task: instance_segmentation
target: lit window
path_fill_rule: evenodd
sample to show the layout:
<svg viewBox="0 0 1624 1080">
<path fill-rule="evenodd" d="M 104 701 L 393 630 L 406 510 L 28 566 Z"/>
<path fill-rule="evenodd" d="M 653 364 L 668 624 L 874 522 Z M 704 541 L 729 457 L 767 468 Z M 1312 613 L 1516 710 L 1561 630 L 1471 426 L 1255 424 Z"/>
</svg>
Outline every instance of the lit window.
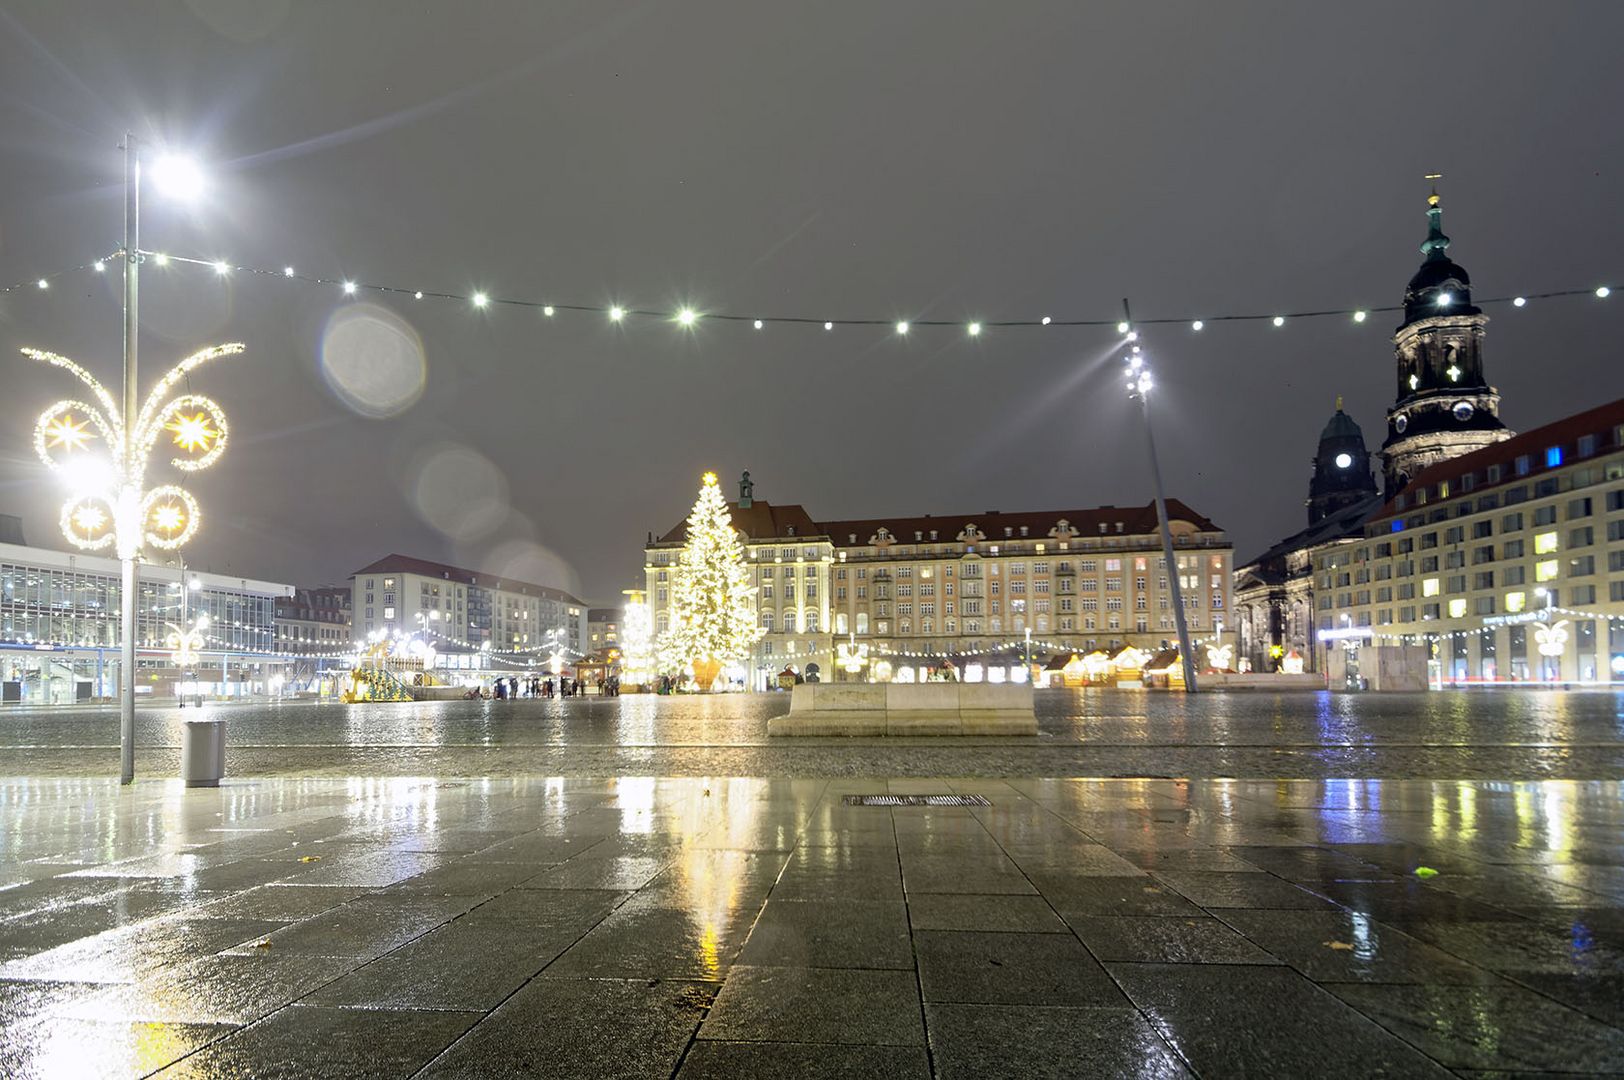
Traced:
<svg viewBox="0 0 1624 1080">
<path fill-rule="evenodd" d="M 1505 610 L 1509 613 L 1515 613 L 1523 611 L 1526 606 L 1526 594 L 1521 591 L 1507 593 L 1505 597 Z"/>
<path fill-rule="evenodd" d="M 1466 615 L 1467 605 L 1466 599 L 1462 598 L 1456 598 L 1449 601 L 1448 609 L 1450 618 L 1461 618 Z"/>
<path fill-rule="evenodd" d="M 1439 578 L 1430 578 L 1424 580 L 1422 584 L 1422 595 L 1429 597 L 1439 595 Z"/>
<path fill-rule="evenodd" d="M 1551 531 L 1535 535 L 1534 541 L 1534 550 L 1536 554 L 1549 554 L 1558 551 L 1558 537 L 1557 532 Z"/>
<path fill-rule="evenodd" d="M 1547 467 L 1556 467 L 1562 464 L 1563 457 L 1561 447 L 1557 446 L 1549 447 L 1545 450 L 1545 463 Z"/>
<path fill-rule="evenodd" d="M 1540 561 L 1535 564 L 1535 578 L 1537 582 L 1545 582 L 1553 580 L 1558 576 L 1558 560 L 1553 559 Z"/>
</svg>

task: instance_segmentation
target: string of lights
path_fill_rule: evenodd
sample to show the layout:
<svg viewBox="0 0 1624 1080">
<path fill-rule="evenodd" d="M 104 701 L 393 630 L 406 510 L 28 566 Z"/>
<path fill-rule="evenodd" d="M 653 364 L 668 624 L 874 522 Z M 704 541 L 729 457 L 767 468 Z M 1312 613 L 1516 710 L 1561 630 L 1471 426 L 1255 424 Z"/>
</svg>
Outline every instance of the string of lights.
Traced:
<svg viewBox="0 0 1624 1080">
<path fill-rule="evenodd" d="M 377 295 L 462 304 L 478 310 L 506 307 L 536 310 L 547 319 L 566 312 L 601 316 L 616 324 L 635 318 L 660 320 L 691 329 L 702 322 L 749 324 L 757 331 L 773 325 L 822 327 L 825 332 L 844 327 L 884 327 L 900 337 L 917 328 L 953 328 L 978 338 L 987 330 L 1056 327 L 1112 327 L 1119 333 L 1131 333 L 1132 326 L 1118 317 L 1102 318 L 1057 317 L 1046 314 L 1004 319 L 964 320 L 940 319 L 899 319 L 801 314 L 746 313 L 734 311 L 703 311 L 687 306 L 671 309 L 639 308 L 616 304 L 588 304 L 545 299 L 495 295 L 485 291 L 460 292 L 322 276 L 298 271 L 294 266 L 266 267 L 142 250 L 141 255 L 158 265 L 206 268 L 221 277 L 235 274 L 337 290 L 342 296 Z M 1240 312 L 1175 316 L 1135 317 L 1133 326 L 1182 325 L 1197 333 L 1216 323 L 1265 322 L 1279 329 L 1296 320 L 1343 318 L 1362 324 L 1373 314 L 1402 312 L 1402 303 L 1259 313 Z M 1520 309 L 1535 301 L 1586 296 L 1603 299 L 1610 296 L 1615 286 L 1604 284 L 1594 287 L 1547 290 L 1473 300 L 1478 307 L 1507 306 Z M 1450 298 L 1446 295 L 1439 300 L 1445 307 Z"/>
<path fill-rule="evenodd" d="M 1361 641 L 1384 641 L 1409 644 L 1423 641 L 1435 643 L 1465 638 L 1489 636 L 1501 629 L 1519 626 L 1540 626 L 1547 623 L 1555 616 L 1591 620 L 1611 624 L 1615 622 L 1624 623 L 1624 615 L 1551 606 L 1535 608 L 1509 616 L 1487 617 L 1496 620 L 1479 627 L 1408 635 L 1379 632 L 1363 627 L 1332 631 L 1329 638 L 1322 631 L 1319 640 L 1329 647 L 1356 645 Z"/>
<path fill-rule="evenodd" d="M 1034 656 L 1039 652 L 1056 653 L 1081 653 L 1093 650 L 1081 645 L 1043 640 L 1034 638 L 1029 643 L 1023 638 L 976 648 L 955 651 L 913 650 L 886 648 L 875 648 L 875 655 L 919 659 L 957 659 L 985 657 L 995 653 L 1010 652 L 1020 653 L 1030 646 Z M 1211 645 L 1222 644 L 1221 639 L 1215 637 L 1195 640 L 1194 645 Z"/>
<path fill-rule="evenodd" d="M 99 273 L 105 272 L 108 263 L 119 257 L 121 251 L 115 251 L 106 255 L 74 266 L 41 276 L 35 276 L 0 287 L 0 295 L 26 290 L 44 291 L 49 289 L 54 282 L 72 275 L 89 270 Z"/>
</svg>

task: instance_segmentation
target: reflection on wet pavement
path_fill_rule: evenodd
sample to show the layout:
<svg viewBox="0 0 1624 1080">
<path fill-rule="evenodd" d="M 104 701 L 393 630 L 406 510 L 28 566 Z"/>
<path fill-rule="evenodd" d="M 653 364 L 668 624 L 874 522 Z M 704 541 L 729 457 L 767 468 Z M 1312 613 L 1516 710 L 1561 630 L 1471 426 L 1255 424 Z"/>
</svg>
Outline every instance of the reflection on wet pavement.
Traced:
<svg viewBox="0 0 1624 1080">
<path fill-rule="evenodd" d="M 228 773 L 237 776 L 744 776 L 824 778 L 838 776 L 1177 776 L 1317 779 L 1327 777 L 1522 779 L 1610 779 L 1624 775 L 1624 712 L 1618 692 L 1517 689 L 1395 694 L 1229 692 L 1196 695 L 1109 690 L 1053 690 L 1036 693 L 1040 736 L 998 739 L 768 739 L 767 720 L 788 710 L 787 694 L 382 703 L 353 706 L 293 702 L 211 707 L 210 714 L 228 720 Z M 117 769 L 118 717 L 114 708 L 0 708 L 0 774 L 78 776 L 103 774 Z M 197 710 L 145 709 L 137 715 L 142 775 L 175 775 L 182 722 Z"/>
<path fill-rule="evenodd" d="M 987 1076 L 1041 1073 L 1047 1061 L 1099 1074 L 1447 1075 L 1450 1069 L 1586 1072 L 1624 1071 L 1624 783 L 1600 782 L 626 778 L 247 780 L 189 793 L 174 783 L 41 779 L 0 783 L 0 1076 L 416 1075 L 841 1076 Z M 981 793 L 989 807 L 845 806 L 847 793 Z"/>
</svg>

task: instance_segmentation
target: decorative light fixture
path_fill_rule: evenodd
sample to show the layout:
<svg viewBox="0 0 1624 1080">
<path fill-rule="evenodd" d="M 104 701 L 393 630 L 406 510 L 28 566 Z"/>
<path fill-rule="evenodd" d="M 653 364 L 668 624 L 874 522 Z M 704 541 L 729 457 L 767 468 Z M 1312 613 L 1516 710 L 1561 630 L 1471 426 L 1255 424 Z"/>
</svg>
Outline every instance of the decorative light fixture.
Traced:
<svg viewBox="0 0 1624 1080">
<path fill-rule="evenodd" d="M 1200 332 L 1204 327 L 1204 321 L 1197 319 L 1192 322 L 1191 327 L 1193 331 Z"/>
<path fill-rule="evenodd" d="M 1357 323 L 1363 323 L 1367 317 L 1367 312 L 1363 310 L 1356 310 L 1353 314 L 1353 320 Z"/>
<path fill-rule="evenodd" d="M 982 325 L 980 322 L 972 322 L 967 326 L 968 334 L 973 337 L 981 335 Z"/>
</svg>

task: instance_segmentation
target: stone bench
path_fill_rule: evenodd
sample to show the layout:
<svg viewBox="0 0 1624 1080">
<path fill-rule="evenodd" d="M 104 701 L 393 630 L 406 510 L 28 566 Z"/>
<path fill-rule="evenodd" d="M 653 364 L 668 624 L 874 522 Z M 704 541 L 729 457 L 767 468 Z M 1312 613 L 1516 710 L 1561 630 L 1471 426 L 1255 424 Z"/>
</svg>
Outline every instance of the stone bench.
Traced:
<svg viewBox="0 0 1624 1080">
<path fill-rule="evenodd" d="M 769 736 L 988 736 L 1037 734 L 1032 688 L 1027 685 L 935 682 L 914 684 L 812 683 L 795 686 L 789 714 L 768 720 Z"/>
</svg>

